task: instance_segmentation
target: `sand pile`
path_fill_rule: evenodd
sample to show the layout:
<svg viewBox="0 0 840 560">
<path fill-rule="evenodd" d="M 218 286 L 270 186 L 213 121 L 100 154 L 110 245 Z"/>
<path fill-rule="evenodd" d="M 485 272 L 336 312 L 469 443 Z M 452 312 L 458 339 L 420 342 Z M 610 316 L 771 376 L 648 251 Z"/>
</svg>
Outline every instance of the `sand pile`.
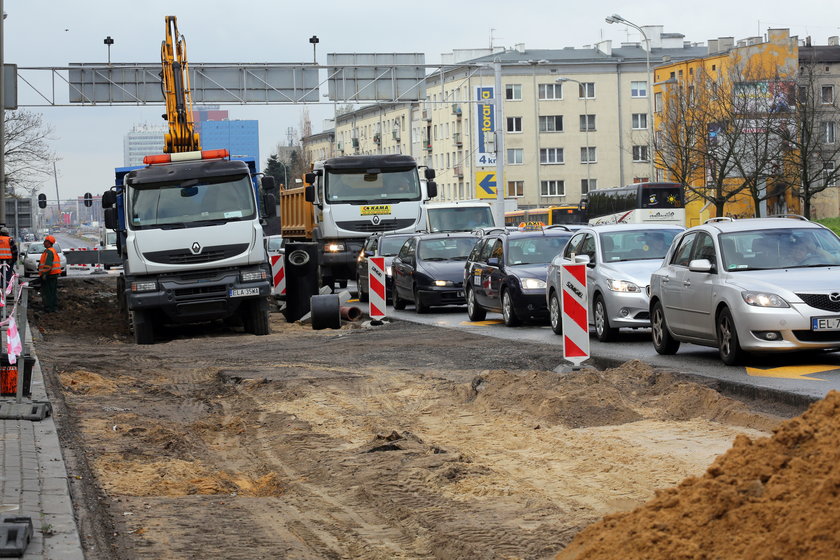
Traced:
<svg viewBox="0 0 840 560">
<path fill-rule="evenodd" d="M 668 560 L 806 558 L 810 560 L 839 558 L 840 552 L 840 392 L 833 391 L 802 415 L 780 424 L 772 437 L 753 440 L 739 435 L 732 448 L 716 460 L 702 477 L 690 477 L 675 488 L 659 491 L 654 499 L 632 512 L 611 515 L 585 529 L 557 556 L 558 560 L 623 559 Z"/>
</svg>

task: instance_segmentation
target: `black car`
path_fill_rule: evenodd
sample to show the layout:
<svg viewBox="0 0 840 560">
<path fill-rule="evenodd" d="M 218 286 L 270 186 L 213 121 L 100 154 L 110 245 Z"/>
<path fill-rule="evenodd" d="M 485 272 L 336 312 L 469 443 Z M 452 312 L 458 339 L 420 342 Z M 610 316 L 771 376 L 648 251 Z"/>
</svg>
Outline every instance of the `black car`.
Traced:
<svg viewBox="0 0 840 560">
<path fill-rule="evenodd" d="M 396 310 L 404 309 L 407 302 L 413 302 L 417 313 L 427 312 L 430 307 L 449 305 L 464 305 L 463 272 L 464 263 L 479 237 L 471 233 L 442 233 L 413 235 L 405 242 L 392 264 L 394 287 L 392 294 L 392 304 Z"/>
<path fill-rule="evenodd" d="M 403 244 L 413 234 L 399 234 L 383 232 L 371 235 L 366 241 L 357 259 L 356 270 L 356 280 L 359 300 L 364 302 L 369 300 L 369 282 L 368 257 L 384 257 L 385 281 L 386 293 L 390 294 L 393 290 L 392 261 L 399 251 Z"/>
<path fill-rule="evenodd" d="M 493 230 L 484 235 L 471 252 L 464 270 L 464 282 L 468 316 L 473 321 L 484 320 L 487 311 L 501 312 L 506 326 L 514 326 L 524 321 L 546 321 L 548 317 L 545 292 L 548 265 L 554 256 L 561 252 L 572 235 L 572 231 L 562 226 L 553 226 L 548 228 L 528 229 L 524 231 Z"/>
</svg>

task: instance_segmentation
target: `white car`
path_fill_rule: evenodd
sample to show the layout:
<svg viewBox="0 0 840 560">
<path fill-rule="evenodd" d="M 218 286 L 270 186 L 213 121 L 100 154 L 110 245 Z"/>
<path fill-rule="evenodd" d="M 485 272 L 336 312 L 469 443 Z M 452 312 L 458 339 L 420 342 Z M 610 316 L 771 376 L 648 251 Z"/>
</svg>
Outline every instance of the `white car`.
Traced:
<svg viewBox="0 0 840 560">
<path fill-rule="evenodd" d="M 25 255 L 23 253 L 23 273 L 24 277 L 33 276 L 38 276 L 38 268 L 41 255 L 45 249 L 43 242 L 33 242 L 28 245 Z M 53 246 L 60 258 L 61 273 L 62 277 L 67 275 L 66 262 L 66 258 L 59 244 L 57 243 Z"/>
</svg>

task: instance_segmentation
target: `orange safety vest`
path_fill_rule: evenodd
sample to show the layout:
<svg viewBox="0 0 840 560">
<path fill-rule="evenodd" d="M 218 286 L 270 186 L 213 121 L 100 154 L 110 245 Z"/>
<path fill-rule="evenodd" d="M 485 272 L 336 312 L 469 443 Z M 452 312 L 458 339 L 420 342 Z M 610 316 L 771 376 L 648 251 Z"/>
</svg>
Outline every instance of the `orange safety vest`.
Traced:
<svg viewBox="0 0 840 560">
<path fill-rule="evenodd" d="M 0 236 L 0 260 L 11 260 L 13 257 L 11 247 L 11 238 L 8 236 Z"/>
<path fill-rule="evenodd" d="M 53 247 L 49 247 L 42 253 L 39 262 L 39 274 L 42 274 L 46 272 L 50 275 L 59 275 L 61 271 L 60 259 L 57 253 Z M 52 264 L 51 266 L 47 264 L 47 252 L 51 252 L 53 256 Z"/>
</svg>

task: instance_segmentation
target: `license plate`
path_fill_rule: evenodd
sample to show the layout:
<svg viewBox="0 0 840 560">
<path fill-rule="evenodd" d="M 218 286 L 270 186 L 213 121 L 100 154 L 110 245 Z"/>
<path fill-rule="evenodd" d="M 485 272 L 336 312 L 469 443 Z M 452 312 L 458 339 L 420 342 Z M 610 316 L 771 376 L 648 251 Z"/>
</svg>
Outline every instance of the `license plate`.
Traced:
<svg viewBox="0 0 840 560">
<path fill-rule="evenodd" d="M 812 317 L 812 331 L 840 331 L 840 317 Z"/>
<path fill-rule="evenodd" d="M 260 290 L 257 286 L 252 288 L 231 289 L 229 293 L 229 297 L 240 297 L 254 295 L 259 295 Z"/>
<path fill-rule="evenodd" d="M 464 291 L 459 291 L 457 292 L 456 293 L 456 297 L 464 297 Z"/>
</svg>

